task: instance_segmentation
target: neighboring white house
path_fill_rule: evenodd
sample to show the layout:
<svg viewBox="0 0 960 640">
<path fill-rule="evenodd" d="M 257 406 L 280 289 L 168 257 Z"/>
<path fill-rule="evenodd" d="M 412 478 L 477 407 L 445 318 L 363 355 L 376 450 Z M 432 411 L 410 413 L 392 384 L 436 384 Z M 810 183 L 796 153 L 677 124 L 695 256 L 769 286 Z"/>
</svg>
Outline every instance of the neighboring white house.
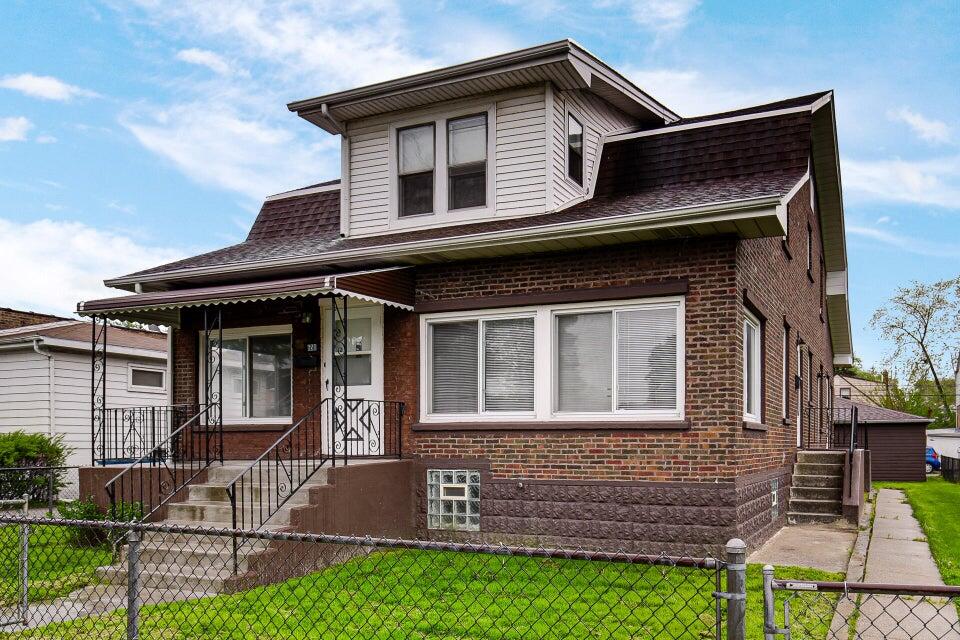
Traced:
<svg viewBox="0 0 960 640">
<path fill-rule="evenodd" d="M 22 430 L 64 436 L 64 441 L 72 450 L 67 465 L 91 465 L 91 326 L 89 322 L 66 319 L 21 327 L 0 330 L 0 433 Z M 107 407 L 158 406 L 167 405 L 167 339 L 163 333 L 114 327 L 107 331 Z"/>
</svg>

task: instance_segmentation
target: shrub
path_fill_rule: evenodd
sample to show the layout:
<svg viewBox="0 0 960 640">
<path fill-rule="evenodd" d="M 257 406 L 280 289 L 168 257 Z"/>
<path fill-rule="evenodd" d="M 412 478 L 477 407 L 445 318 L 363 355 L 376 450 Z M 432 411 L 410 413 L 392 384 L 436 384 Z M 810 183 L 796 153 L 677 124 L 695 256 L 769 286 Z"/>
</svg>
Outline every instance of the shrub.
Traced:
<svg viewBox="0 0 960 640">
<path fill-rule="evenodd" d="M 63 470 L 48 471 L 47 468 L 61 466 L 65 463 L 69 450 L 63 443 L 62 436 L 51 437 L 38 433 L 29 433 L 20 430 L 0 435 L 0 499 L 17 499 L 29 493 L 31 502 L 47 502 L 51 488 L 55 496 L 63 484 Z M 32 469 L 13 471 L 5 468 L 30 468 Z"/>
<path fill-rule="evenodd" d="M 141 502 L 120 502 L 108 508 L 106 512 L 90 497 L 87 499 L 61 504 L 58 508 L 61 517 L 71 520 L 128 522 L 142 519 L 143 508 Z M 104 544 L 113 537 L 107 529 L 75 525 L 68 527 L 68 540 L 71 545 L 78 547 L 98 546 Z"/>
</svg>

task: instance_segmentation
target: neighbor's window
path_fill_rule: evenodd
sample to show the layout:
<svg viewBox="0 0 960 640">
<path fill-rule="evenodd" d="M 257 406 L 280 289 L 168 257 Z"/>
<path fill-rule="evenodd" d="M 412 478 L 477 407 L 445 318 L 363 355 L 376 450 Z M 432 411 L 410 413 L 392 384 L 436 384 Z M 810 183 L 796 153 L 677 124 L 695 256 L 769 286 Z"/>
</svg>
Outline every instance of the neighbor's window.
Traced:
<svg viewBox="0 0 960 640">
<path fill-rule="evenodd" d="M 142 367 L 131 365 L 128 371 L 128 389 L 132 391 L 139 391 L 160 392 L 165 390 L 165 377 L 166 373 L 164 369 L 156 368 Z"/>
<path fill-rule="evenodd" d="M 761 323 L 753 314 L 745 310 L 745 316 L 743 326 L 743 343 L 744 399 L 744 417 L 750 421 L 761 422 Z"/>
<path fill-rule="evenodd" d="M 279 419 L 291 417 L 292 374 L 291 338 L 290 333 L 262 335 L 237 335 L 236 331 L 223 338 L 221 370 L 220 374 L 223 380 L 223 419 Z M 217 385 L 215 376 L 215 390 Z"/>
<path fill-rule="evenodd" d="M 839 396 L 842 398 L 850 399 L 851 397 L 851 389 L 848 387 L 841 387 L 839 390 Z"/>
<path fill-rule="evenodd" d="M 399 216 L 408 216 L 432 213 L 434 202 L 434 135 L 435 131 L 433 123 L 397 130 L 398 139 L 399 157 L 398 161 L 399 185 Z"/>
<path fill-rule="evenodd" d="M 582 123 L 571 113 L 568 113 L 567 130 L 567 176 L 579 185 L 583 186 L 583 135 L 584 131 Z"/>
<path fill-rule="evenodd" d="M 431 470 L 427 471 L 428 504 L 427 509 L 428 529 L 442 529 L 478 531 L 480 527 L 480 472 L 473 470 Z"/>
<path fill-rule="evenodd" d="M 448 206 L 450 210 L 482 206 L 486 205 L 487 141 L 487 114 L 480 114 L 449 120 L 447 124 L 448 159 Z"/>
<path fill-rule="evenodd" d="M 451 322 L 438 322 L 430 324 L 431 370 L 431 412 L 435 414 L 472 414 L 496 412 L 526 413 L 534 410 L 534 317 L 515 317 Z"/>
</svg>

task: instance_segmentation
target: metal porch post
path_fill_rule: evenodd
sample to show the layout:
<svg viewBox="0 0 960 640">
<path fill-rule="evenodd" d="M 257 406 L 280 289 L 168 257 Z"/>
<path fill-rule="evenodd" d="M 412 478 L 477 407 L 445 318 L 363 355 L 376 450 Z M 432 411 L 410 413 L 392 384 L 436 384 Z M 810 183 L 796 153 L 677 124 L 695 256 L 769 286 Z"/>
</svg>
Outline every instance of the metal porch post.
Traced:
<svg viewBox="0 0 960 640">
<path fill-rule="evenodd" d="M 91 332 L 91 464 L 95 465 L 97 461 L 97 445 L 99 439 L 100 449 L 100 460 L 102 464 L 107 459 L 106 398 L 106 383 L 107 351 L 106 347 L 107 331 L 107 317 L 96 315 L 92 317 Z"/>
<path fill-rule="evenodd" d="M 222 399 L 223 395 L 222 364 L 222 313 L 218 306 L 214 311 L 208 307 L 204 309 L 204 330 L 205 358 L 204 403 L 206 407 L 204 455 L 206 464 L 210 464 L 210 427 L 213 426 L 215 430 L 214 436 L 217 440 L 215 455 L 222 464 L 224 457 L 222 418 Z"/>
<path fill-rule="evenodd" d="M 347 350 L 348 319 L 347 300 L 346 296 L 334 294 L 331 298 L 332 321 L 331 346 L 331 363 L 333 378 L 331 408 L 332 427 L 331 442 L 334 458 L 338 447 L 342 447 L 345 465 L 349 454 L 348 429 L 349 422 L 348 417 L 349 408 L 347 394 L 348 385 L 347 362 L 346 354 Z"/>
</svg>

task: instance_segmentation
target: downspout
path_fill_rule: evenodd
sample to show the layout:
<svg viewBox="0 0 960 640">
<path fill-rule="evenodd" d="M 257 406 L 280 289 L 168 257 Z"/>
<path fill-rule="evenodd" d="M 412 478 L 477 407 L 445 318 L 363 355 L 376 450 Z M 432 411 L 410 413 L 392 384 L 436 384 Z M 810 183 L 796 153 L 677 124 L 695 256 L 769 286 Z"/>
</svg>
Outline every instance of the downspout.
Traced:
<svg viewBox="0 0 960 640">
<path fill-rule="evenodd" d="M 55 362 L 53 354 L 49 351 L 41 348 L 42 338 L 38 337 L 32 340 L 33 350 L 38 354 L 47 358 L 48 366 L 48 412 L 49 416 L 48 429 L 48 435 L 54 438 L 57 434 L 56 423 L 56 410 L 55 387 L 56 380 L 55 371 Z"/>
</svg>

